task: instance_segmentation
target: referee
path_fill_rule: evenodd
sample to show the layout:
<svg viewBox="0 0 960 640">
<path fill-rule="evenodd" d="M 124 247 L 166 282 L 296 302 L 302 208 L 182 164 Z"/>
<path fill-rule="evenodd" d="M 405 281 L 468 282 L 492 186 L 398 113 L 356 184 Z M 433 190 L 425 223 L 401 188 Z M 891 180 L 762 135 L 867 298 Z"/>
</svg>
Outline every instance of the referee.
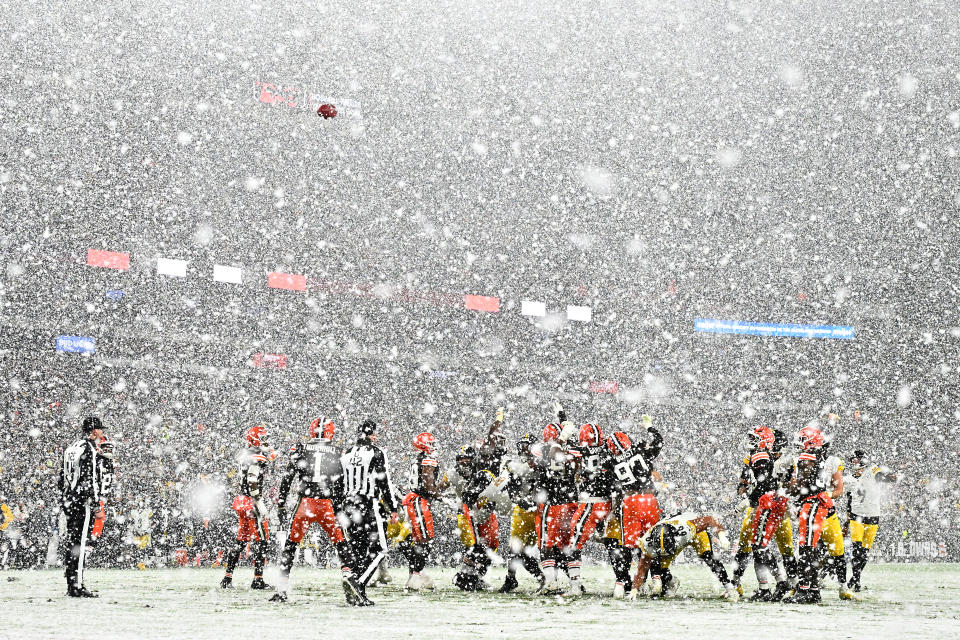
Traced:
<svg viewBox="0 0 960 640">
<path fill-rule="evenodd" d="M 67 549 L 65 561 L 65 575 L 67 583 L 67 595 L 71 597 L 97 598 L 97 594 L 88 590 L 84 585 L 84 564 L 96 510 L 100 505 L 97 451 L 96 444 L 103 436 L 101 420 L 92 416 L 84 419 L 82 425 L 83 437 L 70 445 L 64 452 L 59 483 L 62 505 L 67 525 Z"/>
<path fill-rule="evenodd" d="M 347 530 L 356 564 L 354 572 L 363 591 L 360 606 L 368 606 L 374 604 L 366 597 L 365 589 L 385 558 L 387 550 L 384 521 L 380 509 L 381 500 L 393 524 L 399 521 L 395 496 L 384 453 L 376 444 L 377 436 L 377 424 L 372 420 L 366 420 L 358 428 L 357 443 L 341 456 L 345 499 L 345 510 L 348 517 Z"/>
</svg>

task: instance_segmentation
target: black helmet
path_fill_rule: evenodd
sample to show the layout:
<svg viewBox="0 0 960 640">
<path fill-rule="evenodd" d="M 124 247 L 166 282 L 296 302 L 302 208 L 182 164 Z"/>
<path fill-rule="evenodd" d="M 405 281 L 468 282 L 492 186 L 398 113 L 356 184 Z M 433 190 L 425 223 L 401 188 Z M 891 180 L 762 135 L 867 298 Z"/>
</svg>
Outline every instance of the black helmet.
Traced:
<svg viewBox="0 0 960 640">
<path fill-rule="evenodd" d="M 468 446 L 463 446 L 456 456 L 456 460 L 467 459 L 473 460 L 476 456 L 476 449 L 472 446 L 466 445 Z"/>
<path fill-rule="evenodd" d="M 528 433 L 521 437 L 516 444 L 518 454 L 522 455 L 529 452 L 531 446 L 537 442 L 536 438 L 532 433 Z"/>
<path fill-rule="evenodd" d="M 674 555 L 677 550 L 677 530 L 673 525 L 662 523 L 653 527 L 648 534 L 650 540 L 653 544 L 653 549 L 659 548 L 661 557 L 669 557 Z"/>
</svg>

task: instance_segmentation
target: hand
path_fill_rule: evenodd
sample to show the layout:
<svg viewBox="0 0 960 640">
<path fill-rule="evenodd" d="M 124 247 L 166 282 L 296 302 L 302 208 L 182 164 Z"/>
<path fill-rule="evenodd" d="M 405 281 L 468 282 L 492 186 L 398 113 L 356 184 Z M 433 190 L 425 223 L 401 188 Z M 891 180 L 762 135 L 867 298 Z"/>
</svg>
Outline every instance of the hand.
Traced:
<svg viewBox="0 0 960 640">
<path fill-rule="evenodd" d="M 738 502 L 735 508 L 736 511 L 746 511 L 750 506 L 750 500 L 745 498 Z"/>
<path fill-rule="evenodd" d="M 717 542 L 720 549 L 725 551 L 729 549 L 731 545 L 728 537 L 725 531 L 720 531 L 717 537 Z"/>
</svg>

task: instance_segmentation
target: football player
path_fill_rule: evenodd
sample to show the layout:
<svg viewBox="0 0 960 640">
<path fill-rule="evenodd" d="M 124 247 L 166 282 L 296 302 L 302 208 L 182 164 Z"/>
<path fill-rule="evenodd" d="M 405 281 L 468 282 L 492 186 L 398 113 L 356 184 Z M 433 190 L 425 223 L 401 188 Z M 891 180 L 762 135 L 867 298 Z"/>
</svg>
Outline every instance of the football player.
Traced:
<svg viewBox="0 0 960 640">
<path fill-rule="evenodd" d="M 537 513 L 536 490 L 533 483 L 536 465 L 535 458 L 539 451 L 535 451 L 536 439 L 532 434 L 527 434 L 517 442 L 517 456 L 504 462 L 502 477 L 506 475 L 506 491 L 513 505 L 511 518 L 510 549 L 511 556 L 507 564 L 507 577 L 498 592 L 504 593 L 511 592 L 519 586 L 516 576 L 520 564 L 543 585 L 544 576 L 539 563 L 539 553 L 537 547 Z"/>
<path fill-rule="evenodd" d="M 238 517 L 238 530 L 235 544 L 228 555 L 225 575 L 220 584 L 221 588 L 233 588 L 232 576 L 241 554 L 246 545 L 252 542 L 252 549 L 254 560 L 254 577 L 250 589 L 263 590 L 272 588 L 264 582 L 263 577 L 267 543 L 269 539 L 268 513 L 263 499 L 268 466 L 277 456 L 276 451 L 269 446 L 266 427 L 262 424 L 251 427 L 245 434 L 245 447 L 240 454 L 238 462 L 239 489 L 232 506 Z"/>
<path fill-rule="evenodd" d="M 538 545 L 541 556 L 541 565 L 545 578 L 542 592 L 546 594 L 560 594 L 561 590 L 558 580 L 558 568 L 565 564 L 570 581 L 570 588 L 565 595 L 578 596 L 584 591 L 580 578 L 580 554 L 573 542 L 573 517 L 577 509 L 578 490 L 577 481 L 581 453 L 571 445 L 577 430 L 574 424 L 566 420 L 564 412 L 559 410 L 560 424 L 550 423 L 543 430 L 543 458 L 537 469 L 535 484 L 538 490 L 538 512 L 537 519 Z"/>
<path fill-rule="evenodd" d="M 847 568 L 842 529 L 838 515 L 837 519 L 829 519 L 824 525 L 831 530 L 825 532 L 823 539 L 827 544 L 827 555 L 822 570 L 832 572 L 839 585 L 841 599 L 854 599 L 854 594 L 849 589 L 847 583 Z M 840 457 L 830 453 L 831 440 L 826 436 L 823 446 L 825 459 L 821 473 L 823 477 L 823 482 L 828 494 L 835 504 L 841 499 L 844 493 L 844 483 L 843 479 L 844 463 Z M 831 424 L 835 425 L 838 417 L 834 414 L 830 414 Z"/>
<path fill-rule="evenodd" d="M 642 590 L 649 570 L 651 577 L 651 596 L 674 597 L 679 587 L 679 581 L 669 570 L 671 564 L 685 547 L 692 545 L 699 556 L 717 577 L 724 589 L 723 597 L 735 603 L 739 598 L 736 588 L 729 579 L 723 565 L 713 555 L 713 542 L 708 530 L 715 531 L 717 546 L 728 549 L 730 543 L 722 526 L 713 516 L 697 516 L 691 513 L 684 513 L 657 522 L 638 542 L 641 555 L 629 599 L 634 599 Z"/>
<path fill-rule="evenodd" d="M 409 479 L 411 490 L 403 499 L 402 503 L 409 519 L 412 539 L 405 549 L 409 564 L 409 576 L 405 588 L 415 590 L 434 588 L 432 579 L 423 572 L 432 550 L 431 546 L 435 536 L 431 502 L 449 487 L 449 482 L 440 472 L 439 458 L 436 454 L 436 439 L 432 433 L 424 432 L 414 437 L 412 444 L 418 458 L 411 465 Z"/>
<path fill-rule="evenodd" d="M 460 500 L 460 507 L 457 519 L 461 542 L 464 547 L 462 563 L 454 579 L 454 584 L 463 591 L 474 591 L 487 589 L 483 578 L 491 562 L 488 551 L 496 552 L 499 542 L 498 520 L 493 502 L 499 490 L 494 484 L 495 477 L 492 472 L 479 466 L 475 447 L 465 446 L 457 455 L 451 480 L 451 484 Z"/>
<path fill-rule="evenodd" d="M 855 592 L 860 592 L 862 588 L 861 579 L 863 570 L 867 563 L 869 553 L 879 527 L 880 515 L 886 501 L 888 487 L 899 479 L 891 469 L 872 462 L 863 450 L 856 450 L 850 459 L 852 473 L 846 486 L 848 496 L 847 525 L 852 545 L 851 579 L 848 586 Z"/>
<path fill-rule="evenodd" d="M 356 606 L 365 606 L 365 597 L 353 574 L 354 559 L 336 515 L 342 511 L 344 499 L 343 478 L 339 449 L 332 444 L 336 426 L 330 418 L 317 418 L 310 424 L 307 442 L 298 443 L 291 449 L 289 462 L 280 484 L 278 500 L 278 516 L 281 528 L 286 528 L 288 515 L 286 503 L 294 479 L 299 482 L 299 493 L 290 529 L 280 558 L 280 578 L 271 601 L 286 602 L 288 598 L 289 578 L 298 545 L 313 523 L 318 524 L 336 551 L 341 564 L 342 582 L 347 602 Z"/>
<path fill-rule="evenodd" d="M 830 551 L 843 544 L 841 527 L 828 486 L 831 477 L 827 472 L 827 452 L 824 447 L 825 439 L 819 428 L 811 425 L 803 428 L 797 433 L 796 442 L 801 452 L 797 457 L 795 474 L 789 485 L 789 493 L 795 497 L 799 509 L 798 518 L 799 555 L 798 562 L 798 586 L 793 596 L 785 598 L 784 602 L 807 604 L 821 602 L 819 570 L 823 558 L 821 540 Z M 843 582 L 840 586 L 840 599 L 852 599 L 853 595 Z"/>
<path fill-rule="evenodd" d="M 605 524 L 612 514 L 615 495 L 619 496 L 620 489 L 616 479 L 613 454 L 607 446 L 603 433 L 599 425 L 592 423 L 581 425 L 579 432 L 579 448 L 581 455 L 581 482 L 578 495 L 578 506 L 573 517 L 573 539 L 578 553 L 582 550 L 599 525 Z"/>
<path fill-rule="evenodd" d="M 622 582 L 624 566 L 628 577 L 634 551 L 638 548 L 640 540 L 661 517 L 660 510 L 654 487 L 654 460 L 659 456 L 663 443 L 663 437 L 653 425 L 650 416 L 644 415 L 642 421 L 643 431 L 635 442 L 624 432 L 616 431 L 606 442 L 614 458 L 614 473 L 619 484 L 621 497 L 617 515 L 622 544 L 621 556 L 614 565 L 618 583 Z M 620 584 L 615 587 L 614 597 L 620 597 Z"/>
<path fill-rule="evenodd" d="M 267 507 L 263 501 L 268 465 L 277 458 L 277 454 L 267 441 L 267 428 L 261 423 L 248 429 L 244 439 L 247 445 L 239 455 L 237 476 L 240 484 L 237 497 L 233 498 L 233 509 L 237 514 L 237 540 L 227 556 L 227 569 L 220 583 L 220 589 L 233 589 L 233 571 L 236 567 L 244 548 L 252 541 L 253 561 L 253 580 L 250 584 L 250 589 L 271 589 L 272 587 L 263 581 L 263 567 L 266 561 L 267 549 L 267 542 L 270 538 L 270 530 L 267 518 Z"/>
<path fill-rule="evenodd" d="M 778 441 L 774 431 L 765 425 L 754 428 L 748 436 L 751 443 L 750 469 L 753 480 L 749 492 L 750 500 L 756 503 L 752 525 L 750 544 L 753 550 L 754 565 L 759 585 L 758 591 L 750 598 L 755 601 L 768 601 L 779 600 L 787 593 L 789 586 L 786 574 L 782 573 L 770 547 L 781 528 L 788 507 L 788 498 L 780 488 L 775 463 L 775 456 L 779 457 Z"/>
</svg>

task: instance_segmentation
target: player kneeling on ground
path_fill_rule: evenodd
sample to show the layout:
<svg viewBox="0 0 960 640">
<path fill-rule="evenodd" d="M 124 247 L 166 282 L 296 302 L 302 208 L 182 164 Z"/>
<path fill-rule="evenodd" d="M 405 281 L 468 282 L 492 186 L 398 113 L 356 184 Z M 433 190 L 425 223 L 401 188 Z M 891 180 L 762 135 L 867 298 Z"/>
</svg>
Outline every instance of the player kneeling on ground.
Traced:
<svg viewBox="0 0 960 640">
<path fill-rule="evenodd" d="M 711 538 L 707 530 L 713 529 L 717 534 L 717 542 L 723 549 L 729 546 L 724 529 L 713 516 L 701 516 L 685 513 L 657 522 L 640 541 L 641 555 L 630 598 L 634 599 L 644 584 L 649 569 L 652 583 L 650 594 L 654 596 L 662 595 L 668 597 L 675 595 L 679 586 L 679 581 L 669 570 L 671 564 L 684 548 L 692 544 L 699 556 L 717 577 L 724 589 L 723 598 L 735 602 L 740 598 L 736 588 L 730 581 L 723 564 L 713 556 Z"/>
</svg>

